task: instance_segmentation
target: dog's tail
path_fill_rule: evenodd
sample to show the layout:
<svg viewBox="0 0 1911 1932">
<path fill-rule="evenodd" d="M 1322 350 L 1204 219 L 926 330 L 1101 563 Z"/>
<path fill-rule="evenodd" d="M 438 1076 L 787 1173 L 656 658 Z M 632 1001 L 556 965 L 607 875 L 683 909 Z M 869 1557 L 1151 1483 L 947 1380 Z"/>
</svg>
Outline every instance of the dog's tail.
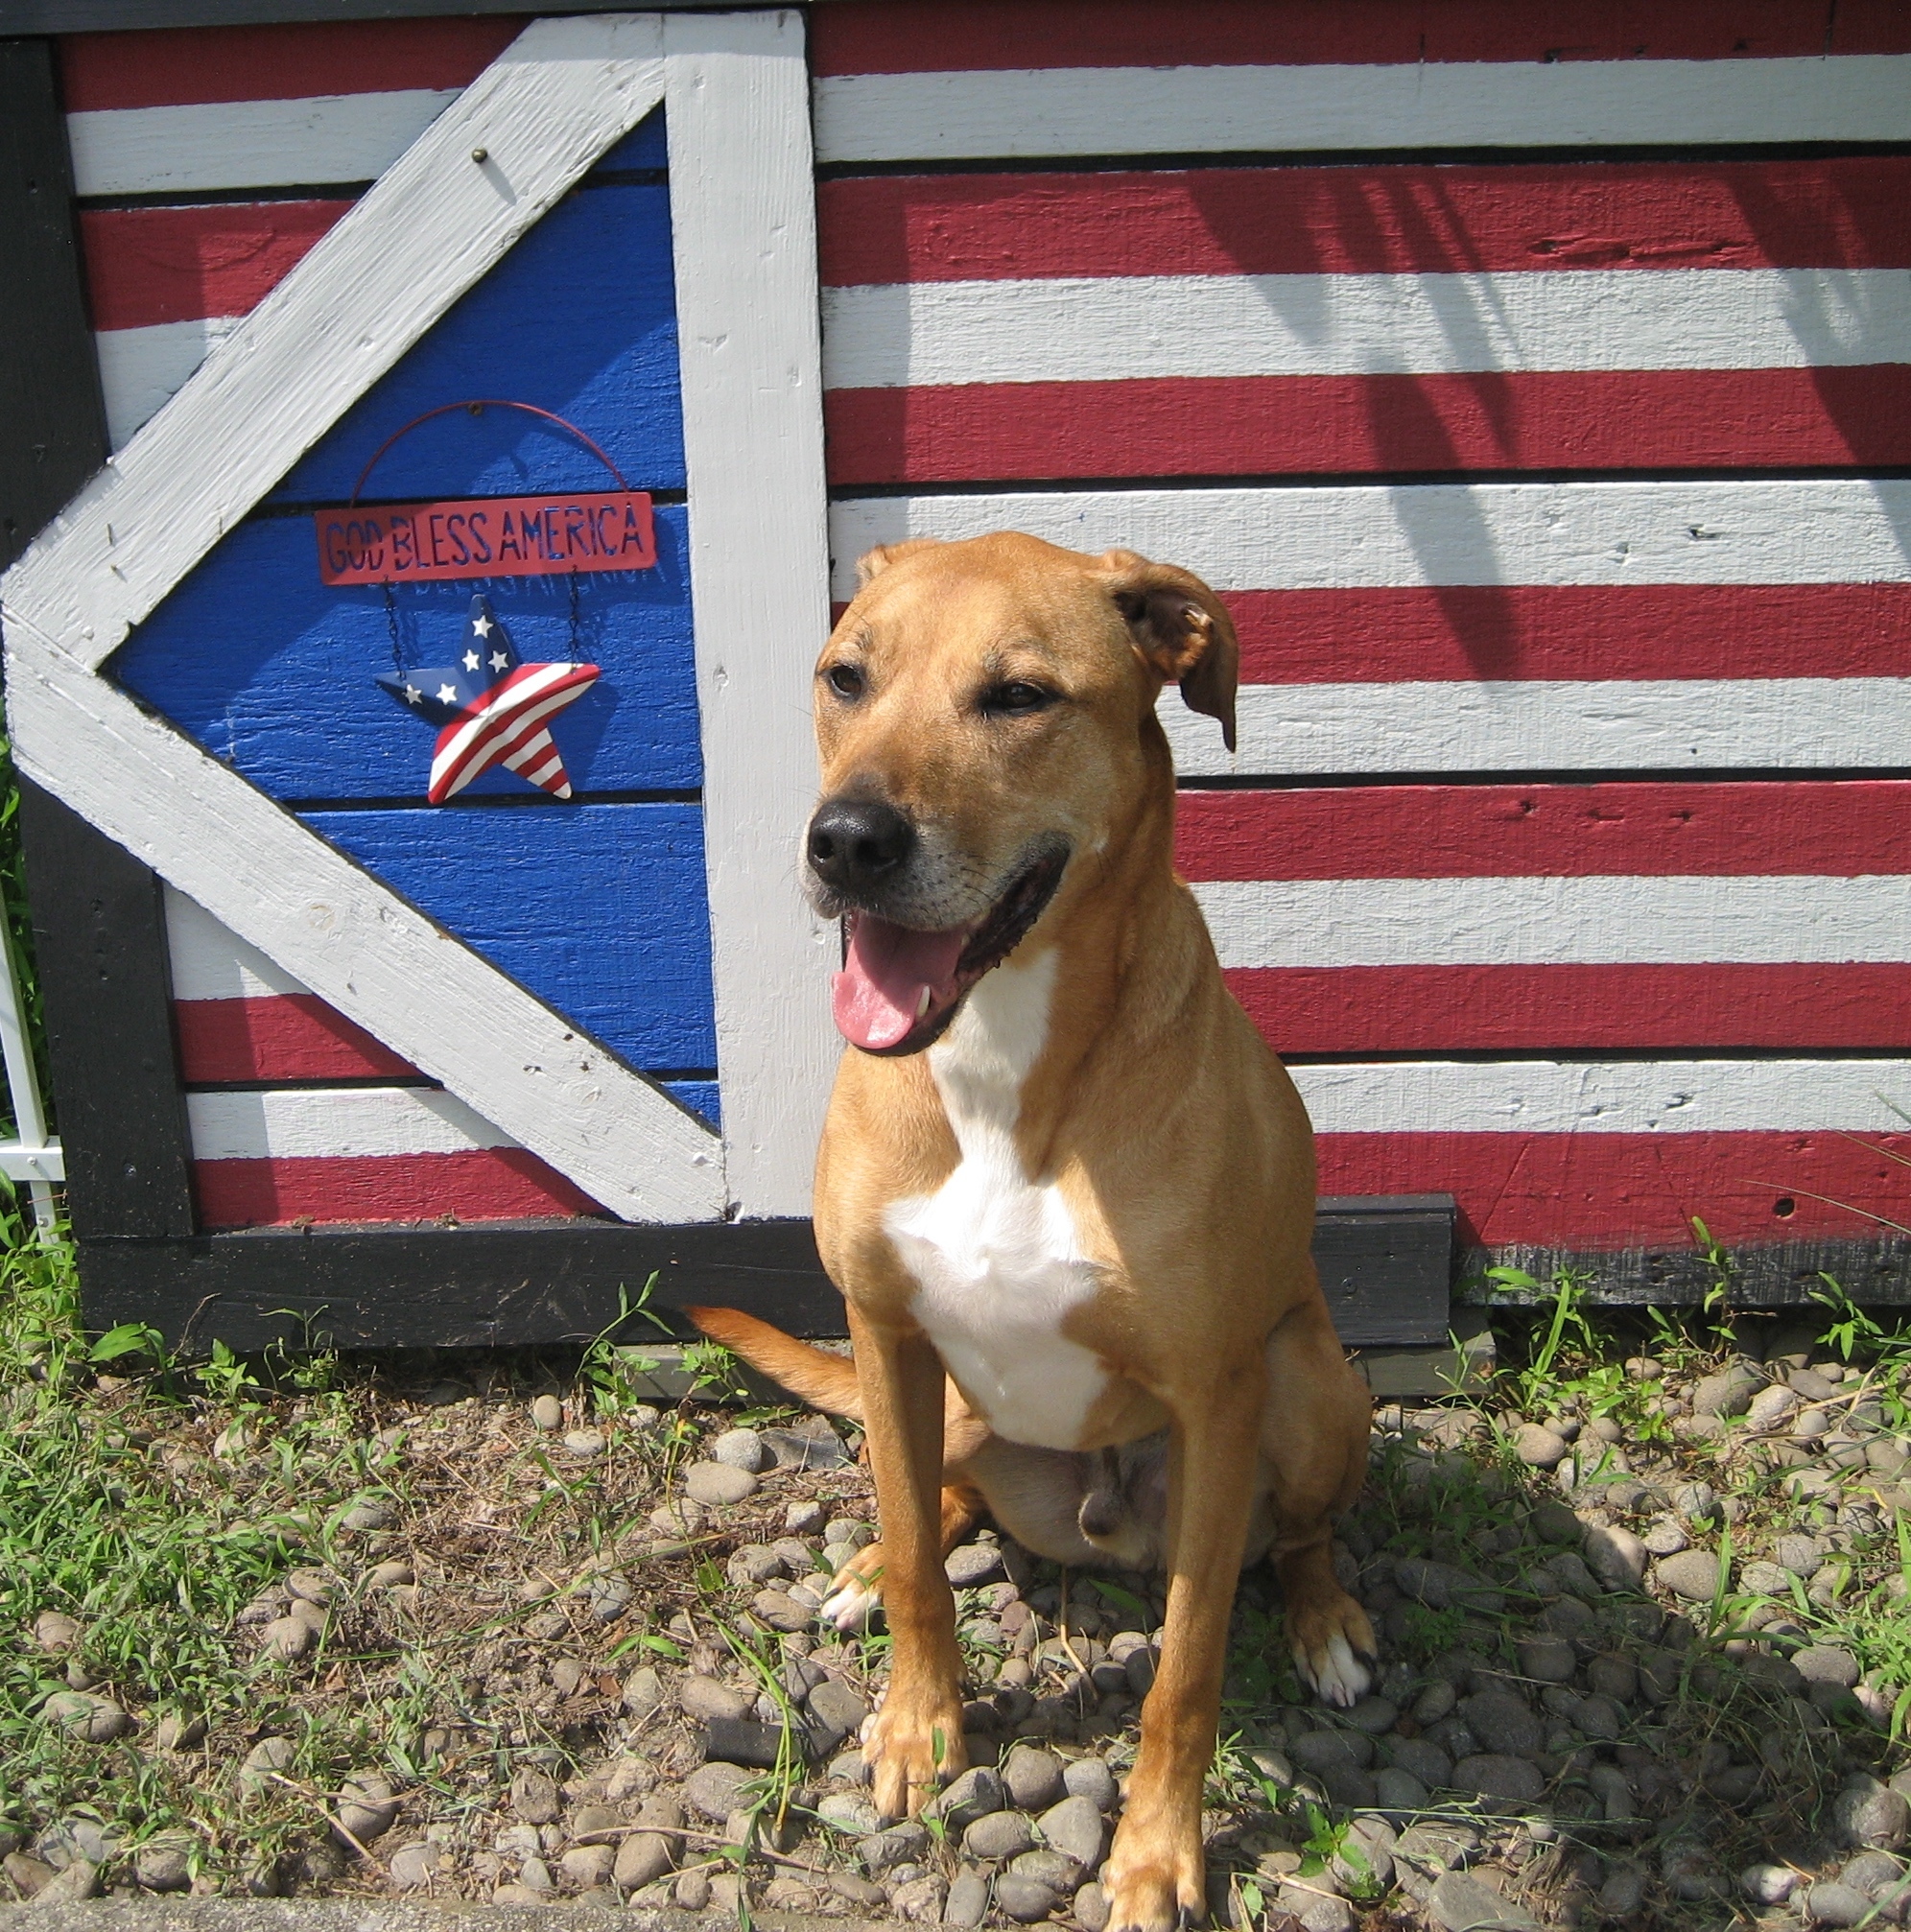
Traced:
<svg viewBox="0 0 1911 1932">
<path fill-rule="evenodd" d="M 737 1355 L 815 1408 L 861 1422 L 862 1418 L 860 1382 L 854 1362 L 792 1336 L 754 1317 L 731 1308 L 693 1307 L 681 1310 L 703 1333 L 732 1350 Z"/>
</svg>

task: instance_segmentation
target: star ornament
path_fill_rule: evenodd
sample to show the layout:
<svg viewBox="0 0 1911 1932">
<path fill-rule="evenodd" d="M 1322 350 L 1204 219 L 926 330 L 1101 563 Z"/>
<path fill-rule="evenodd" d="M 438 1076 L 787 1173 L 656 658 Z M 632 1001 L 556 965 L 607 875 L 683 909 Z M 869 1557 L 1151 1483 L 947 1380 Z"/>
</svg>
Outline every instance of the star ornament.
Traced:
<svg viewBox="0 0 1911 1932">
<path fill-rule="evenodd" d="M 427 795 L 431 804 L 445 802 L 493 766 L 501 765 L 561 800 L 573 796 L 573 789 L 548 722 L 581 695 L 601 674 L 596 665 L 570 663 L 525 664 L 519 660 L 506 629 L 481 594 L 471 599 L 465 648 L 457 665 L 378 675 L 377 681 L 405 710 L 439 727 Z"/>
</svg>

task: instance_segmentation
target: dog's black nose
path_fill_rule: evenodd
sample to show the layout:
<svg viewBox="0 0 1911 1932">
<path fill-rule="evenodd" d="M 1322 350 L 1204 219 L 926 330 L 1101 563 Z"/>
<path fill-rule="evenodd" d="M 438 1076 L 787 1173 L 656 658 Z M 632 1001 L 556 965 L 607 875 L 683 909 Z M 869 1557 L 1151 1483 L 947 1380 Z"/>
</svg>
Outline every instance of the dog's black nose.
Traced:
<svg viewBox="0 0 1911 1932">
<path fill-rule="evenodd" d="M 813 870 L 827 885 L 843 892 L 864 891 L 886 883 L 909 856 L 917 839 L 912 824 L 894 807 L 876 801 L 838 799 L 824 802 L 812 819 L 808 839 L 808 860 Z"/>
</svg>

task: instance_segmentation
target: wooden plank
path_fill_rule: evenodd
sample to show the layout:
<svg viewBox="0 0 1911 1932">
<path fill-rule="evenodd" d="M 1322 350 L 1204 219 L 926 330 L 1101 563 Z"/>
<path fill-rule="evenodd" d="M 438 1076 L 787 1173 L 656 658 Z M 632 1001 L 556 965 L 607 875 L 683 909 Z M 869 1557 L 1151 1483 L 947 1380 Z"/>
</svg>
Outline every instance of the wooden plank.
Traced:
<svg viewBox="0 0 1911 1932">
<path fill-rule="evenodd" d="M 84 1240 L 175 1238 L 192 1234 L 196 1223 L 189 1180 L 190 1143 L 175 1058 L 159 885 L 151 871 L 31 780 L 22 779 L 20 814 L 59 1125 L 64 1152 L 67 1209 L 77 1235 Z"/>
<path fill-rule="evenodd" d="M 0 569 L 12 561 L 52 513 L 105 459 L 100 384 L 91 353 L 70 203 L 72 187 L 64 132 L 59 113 L 51 45 L 41 40 L 0 39 L 0 233 L 7 237 L 8 322 L 0 347 Z"/>
<path fill-rule="evenodd" d="M 668 112 L 686 446 L 694 505 L 691 550 L 705 767 L 704 800 L 718 1041 L 731 1199 L 745 1217 L 807 1213 L 814 1145 L 839 1045 L 827 1016 L 827 985 L 837 934 L 810 913 L 794 880 L 794 841 L 814 799 L 814 766 L 809 725 L 809 665 L 830 625 L 812 163 L 802 18 L 788 12 L 715 17 L 670 15 L 665 29 L 671 74 Z"/>
<path fill-rule="evenodd" d="M 707 1067 L 718 1063 L 711 991 L 710 931 L 703 904 L 704 829 L 696 804 L 528 804 L 467 809 L 423 807 L 305 813 L 305 822 L 559 1015 L 637 1068 Z"/>
<path fill-rule="evenodd" d="M 602 153 L 655 105 L 664 84 L 656 16 L 540 20 L 445 110 L 97 482 L 7 576 L 8 612 L 34 624 L 89 668 L 102 664 L 200 559 L 366 391 L 529 231 Z"/>
<path fill-rule="evenodd" d="M 545 1164 L 520 1148 L 497 1148 L 415 1154 L 195 1161 L 192 1180 L 203 1229 L 210 1231 L 253 1227 L 386 1223 L 448 1225 L 595 1215 L 602 1212 L 597 1204 Z"/>
<path fill-rule="evenodd" d="M 112 674 L 240 774 L 278 800 L 424 799 L 436 735 L 374 684 L 375 673 L 393 670 L 392 623 L 395 618 L 408 668 L 450 663 L 463 644 L 473 583 L 411 583 L 393 592 L 389 613 L 379 586 L 329 587 L 321 583 L 311 518 L 256 518 L 233 532 L 142 626 L 114 661 Z M 580 579 L 578 638 L 572 639 L 569 580 L 559 577 L 513 579 L 489 586 L 493 606 L 526 663 L 571 661 L 575 651 L 602 670 L 600 679 L 558 721 L 555 733 L 578 792 L 692 789 L 701 775 L 684 506 L 665 505 L 654 511 L 660 559 L 654 570 Z M 524 781 L 498 768 L 474 783 L 468 795 L 526 799 L 533 794 Z"/>
<path fill-rule="evenodd" d="M 9 0 L 9 22 L 18 18 L 20 33 L 70 35 L 169 29 L 230 28 L 302 22 L 335 23 L 339 17 L 338 0 Z M 522 18 L 525 0 L 352 0 L 352 14 L 359 19 L 435 19 L 449 16 L 503 14 Z M 628 12 L 628 0 L 566 0 L 566 13 L 578 14 Z M 729 6 L 733 0 L 672 0 L 672 5 L 688 8 Z"/>
<path fill-rule="evenodd" d="M 1354 1366 L 1363 1375 L 1376 1403 L 1406 1398 L 1437 1398 L 1484 1390 L 1497 1368 L 1497 1343 L 1490 1324 L 1482 1309 L 1455 1308 L 1451 1312 L 1449 1337 L 1439 1344 L 1405 1347 L 1384 1345 L 1361 1349 L 1354 1357 Z"/>
<path fill-rule="evenodd" d="M 1322 1200 L 1318 1205 L 1312 1247 L 1328 1307 L 1343 1345 L 1434 1345 L 1445 1340 L 1451 1276 L 1454 1203 L 1450 1195 L 1397 1200 Z"/>
<path fill-rule="evenodd" d="M 825 164 L 1023 159 L 1114 154 L 1193 154 L 1430 149 L 1548 148 L 1902 141 L 1911 133 L 1911 58 L 1890 55 L 1739 59 L 1576 61 L 1063 68 L 833 76 L 815 82 L 817 158 Z"/>
<path fill-rule="evenodd" d="M 1588 1300 L 1598 1306 L 1701 1307 L 1719 1284 L 1716 1271 L 1689 1245 L 1637 1246 L 1610 1253 L 1514 1243 L 1488 1253 L 1476 1250 L 1464 1253 L 1456 1299 L 1473 1307 L 1526 1307 L 1550 1305 L 1551 1289 L 1540 1296 L 1486 1283 L 1483 1270 L 1489 1265 L 1517 1266 L 1547 1285 L 1562 1268 L 1580 1277 Z M 1895 1233 L 1867 1237 L 1813 1239 L 1733 1247 L 1727 1297 L 1733 1308 L 1814 1308 L 1828 1274 L 1860 1306 L 1877 1308 L 1911 1307 L 1911 1241 Z"/>
<path fill-rule="evenodd" d="M 679 1227 L 630 1227 L 601 1221 L 416 1230 L 316 1229 L 298 1233 L 252 1231 L 166 1242 L 84 1244 L 80 1257 L 86 1320 L 96 1329 L 133 1319 L 153 1322 L 174 1345 L 184 1331 L 201 1352 L 215 1336 L 247 1351 L 278 1339 L 295 1346 L 378 1347 L 576 1345 L 595 1337 L 617 1318 L 621 1294 L 636 1295 L 655 1271 L 653 1307 L 665 1313 L 687 1303 L 738 1307 L 803 1335 L 841 1334 L 842 1303 L 821 1269 L 808 1218 L 786 1217 Z M 1369 1296 L 1389 1292 L 1396 1278 L 1420 1284 L 1451 1224 L 1435 1201 L 1322 1203 L 1339 1277 L 1365 1280 Z M 626 1337 L 640 1343 L 656 1332 L 640 1322 Z M 1424 1331 L 1425 1317 L 1416 1299 L 1413 1322 Z M 431 1296 L 415 1293 L 420 1280 L 434 1284 Z"/>
</svg>

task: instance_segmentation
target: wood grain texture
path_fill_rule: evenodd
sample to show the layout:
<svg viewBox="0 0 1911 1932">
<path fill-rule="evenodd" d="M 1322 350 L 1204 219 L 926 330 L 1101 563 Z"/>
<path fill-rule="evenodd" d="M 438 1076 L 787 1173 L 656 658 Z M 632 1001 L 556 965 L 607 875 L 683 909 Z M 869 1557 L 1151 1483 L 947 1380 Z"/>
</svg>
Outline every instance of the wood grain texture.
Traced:
<svg viewBox="0 0 1911 1932">
<path fill-rule="evenodd" d="M 460 1224 L 602 1214 L 599 1205 L 546 1165 L 519 1148 L 405 1155 L 314 1158 L 197 1160 L 192 1182 L 202 1228 L 209 1230 L 315 1224 L 413 1223 L 443 1227 L 448 1217 Z"/>
<path fill-rule="evenodd" d="M 710 933 L 703 902 L 704 829 L 696 804 L 530 805 L 464 810 L 424 807 L 307 813 L 303 821 L 536 998 L 636 1068 L 707 1067 L 719 1063 L 712 1008 Z"/>
<path fill-rule="evenodd" d="M 1006 478 L 1157 478 L 1167 450 L 1193 475 L 1328 475 L 1533 469 L 1648 470 L 1899 465 L 1911 459 L 1911 368 L 1891 363 L 1851 367 L 1324 376 L 1151 377 L 1131 380 L 1011 382 L 943 388 L 832 389 L 825 398 L 833 485 L 992 482 Z"/>
<path fill-rule="evenodd" d="M 1895 54 L 1696 61 L 1628 59 L 1597 61 L 1040 68 L 823 77 L 814 85 L 817 158 L 826 163 L 991 160 L 1124 154 L 1669 145 L 1901 141 L 1911 134 L 1911 57 Z"/>
<path fill-rule="evenodd" d="M 1697 269 L 1897 268 L 1911 265 L 1911 159 L 1896 154 L 1775 160 L 1416 166 L 1412 164 L 986 175 L 890 175 L 824 179 L 817 188 L 820 270 L 825 286 L 1070 276 L 1333 274 Z"/>
<path fill-rule="evenodd" d="M 810 914 L 797 886 L 796 841 L 815 793 L 808 696 L 810 663 L 830 627 L 812 165 L 802 19 L 788 13 L 667 18 L 672 195 L 683 361 L 683 414 L 692 501 L 691 559 L 705 766 L 704 801 L 718 1047 L 731 1199 L 745 1217 L 807 1213 L 815 1143 L 838 1045 L 828 1020 L 826 994 L 837 936 Z"/>
<path fill-rule="evenodd" d="M 1538 1281 L 1552 1282 L 1563 1268 L 1587 1274 L 1589 1301 L 1604 1306 L 1704 1307 L 1716 1285 L 1716 1271 L 1689 1241 L 1594 1252 L 1516 1243 L 1494 1253 L 1473 1249 L 1456 1256 L 1456 1302 L 1466 1308 L 1535 1305 L 1540 1298 L 1486 1281 L 1485 1268 L 1498 1263 L 1520 1268 Z M 1876 1308 L 1911 1305 L 1911 1241 L 1893 1234 L 1873 1239 L 1829 1237 L 1749 1243 L 1734 1252 L 1733 1295 L 1736 1308 L 1799 1310 L 1817 1317 L 1826 1275 L 1838 1282 L 1860 1307 Z"/>
<path fill-rule="evenodd" d="M 1009 527 L 1090 553 L 1120 544 L 1193 571 L 1219 590 L 1521 584 L 1763 584 L 1911 582 L 1911 483 L 1839 479 L 1786 482 L 1723 481 L 1152 488 L 846 498 L 830 507 L 836 593 L 853 596 L 855 559 L 876 545 L 920 535 L 956 539 Z"/>
<path fill-rule="evenodd" d="M 413 1066 L 308 993 L 252 998 L 179 1000 L 174 1008 L 181 1077 L 190 1084 L 273 1080 L 336 1080 L 414 1073 Z"/>
<path fill-rule="evenodd" d="M 394 703 L 373 679 L 393 668 L 390 624 L 380 586 L 329 587 L 320 582 L 312 519 L 256 518 L 233 532 L 159 608 L 114 659 L 111 674 L 263 790 L 279 799 L 424 798 L 436 734 Z M 496 580 L 488 593 L 525 662 L 594 661 L 602 674 L 558 722 L 556 735 L 578 791 L 694 789 L 701 780 L 685 507 L 660 505 L 654 512 L 659 560 L 652 570 L 580 578 L 577 646 L 571 636 L 568 578 Z M 406 584 L 391 594 L 406 667 L 448 664 L 462 646 L 473 582 Z M 530 798 L 533 789 L 512 774 L 496 769 L 472 785 L 473 794 Z"/>
<path fill-rule="evenodd" d="M 1677 875 L 1857 877 L 1911 870 L 1911 783 L 1897 781 L 1758 783 L 1646 781 L 1566 786 L 1380 786 L 1313 790 L 1184 792 L 1177 798 L 1176 867 L 1191 881 L 1400 880 Z"/>
<path fill-rule="evenodd" d="M 1604 964 L 1236 968 L 1225 973 L 1226 983 L 1278 1054 L 1329 1057 L 1479 1052 L 1498 1054 L 1806 1051 L 1846 1049 L 1897 1050 L 1911 1034 L 1911 964 Z"/>
<path fill-rule="evenodd" d="M 90 668 L 102 663 L 189 570 L 382 375 L 555 203 L 591 163 L 657 103 L 663 81 L 656 19 L 636 15 L 539 21 L 446 109 L 147 428 L 7 575 L 5 603 Z"/>
</svg>

